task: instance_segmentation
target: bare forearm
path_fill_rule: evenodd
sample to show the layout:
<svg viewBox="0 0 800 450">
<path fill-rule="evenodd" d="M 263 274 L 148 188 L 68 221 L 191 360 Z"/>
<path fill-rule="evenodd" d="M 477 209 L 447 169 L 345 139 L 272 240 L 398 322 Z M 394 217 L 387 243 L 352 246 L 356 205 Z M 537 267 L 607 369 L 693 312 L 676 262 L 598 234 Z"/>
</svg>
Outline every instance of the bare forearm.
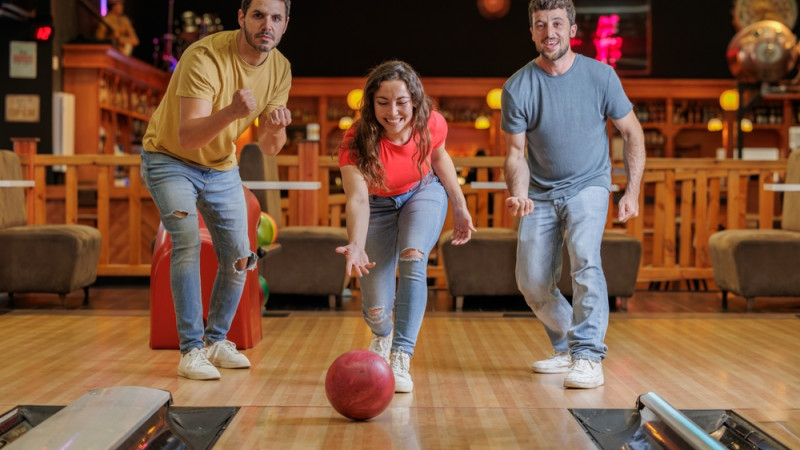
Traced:
<svg viewBox="0 0 800 450">
<path fill-rule="evenodd" d="M 263 153 L 269 156 L 275 155 L 280 152 L 287 140 L 286 129 L 292 122 L 291 111 L 284 106 L 279 106 L 266 114 L 262 114 L 259 119 L 258 136 L 258 143 L 260 148 Z"/>
<path fill-rule="evenodd" d="M 447 155 L 445 150 L 441 150 L 446 154 L 432 158 L 432 164 L 434 171 L 445 189 L 449 199 L 454 208 L 466 208 L 466 201 L 458 181 L 456 170 L 451 158 Z"/>
<path fill-rule="evenodd" d="M 208 116 L 195 118 L 182 121 L 179 130 L 179 140 L 182 147 L 187 150 L 195 150 L 207 145 L 228 126 L 237 118 L 229 112 L 227 108 L 224 108 Z"/>
<path fill-rule="evenodd" d="M 527 198 L 530 179 L 530 171 L 524 158 L 514 157 L 507 157 L 504 164 L 504 172 L 506 184 L 509 190 L 511 197 Z"/>
<path fill-rule="evenodd" d="M 348 243 L 357 245 L 360 248 L 365 248 L 369 222 L 370 208 L 367 199 L 357 199 L 353 198 L 347 200 L 346 207 L 346 225 L 348 236 Z"/>
<path fill-rule="evenodd" d="M 286 131 L 285 127 L 275 128 L 268 127 L 261 125 L 258 130 L 258 141 L 259 147 L 264 154 L 270 156 L 278 154 L 285 144 L 287 139 Z"/>
<path fill-rule="evenodd" d="M 627 179 L 626 191 L 638 197 L 643 176 L 646 157 L 645 147 L 643 142 L 632 142 L 625 142 L 624 151 L 624 156 L 625 168 Z"/>
</svg>

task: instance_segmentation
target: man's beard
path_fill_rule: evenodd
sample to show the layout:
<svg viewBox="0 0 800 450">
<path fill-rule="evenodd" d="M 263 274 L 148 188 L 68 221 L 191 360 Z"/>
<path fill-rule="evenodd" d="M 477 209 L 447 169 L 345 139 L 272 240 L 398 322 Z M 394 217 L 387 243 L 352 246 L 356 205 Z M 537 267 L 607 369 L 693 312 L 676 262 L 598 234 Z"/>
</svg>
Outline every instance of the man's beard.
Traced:
<svg viewBox="0 0 800 450">
<path fill-rule="evenodd" d="M 269 31 L 256 33 L 258 35 L 251 35 L 249 31 L 245 27 L 244 31 L 246 40 L 249 45 L 254 49 L 260 52 L 268 53 L 273 47 L 267 44 L 260 44 L 256 42 L 256 37 L 263 35 L 267 35 L 274 41 L 274 36 Z"/>
</svg>

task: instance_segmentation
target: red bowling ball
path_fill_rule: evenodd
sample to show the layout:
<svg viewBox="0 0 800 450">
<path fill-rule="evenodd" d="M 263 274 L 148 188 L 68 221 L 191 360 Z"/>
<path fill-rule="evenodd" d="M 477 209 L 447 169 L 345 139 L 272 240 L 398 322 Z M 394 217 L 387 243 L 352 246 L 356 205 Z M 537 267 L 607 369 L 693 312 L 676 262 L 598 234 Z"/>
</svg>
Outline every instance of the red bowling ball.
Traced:
<svg viewBox="0 0 800 450">
<path fill-rule="evenodd" d="M 325 384 L 327 398 L 335 410 L 344 416 L 354 420 L 368 420 L 378 415 L 386 409 L 393 398 L 395 385 L 393 373 L 388 363 L 380 356 L 373 352 L 366 350 L 354 350 L 345 353 L 340 356 L 332 363 L 327 372 Z"/>
</svg>

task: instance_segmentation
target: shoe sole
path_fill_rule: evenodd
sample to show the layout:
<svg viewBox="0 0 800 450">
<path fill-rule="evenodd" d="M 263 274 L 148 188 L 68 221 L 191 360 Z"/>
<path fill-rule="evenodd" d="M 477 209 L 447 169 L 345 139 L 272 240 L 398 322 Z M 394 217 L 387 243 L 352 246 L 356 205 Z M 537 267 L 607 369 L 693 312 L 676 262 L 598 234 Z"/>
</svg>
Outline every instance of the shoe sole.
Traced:
<svg viewBox="0 0 800 450">
<path fill-rule="evenodd" d="M 180 372 L 178 372 L 178 376 L 193 380 L 205 381 L 208 380 L 217 380 L 221 378 L 219 375 L 215 376 L 200 377 L 192 376 L 188 374 Z"/>
<path fill-rule="evenodd" d="M 249 368 L 252 366 L 249 364 L 245 365 L 241 365 L 229 364 L 219 363 L 219 364 L 213 361 L 209 360 L 213 365 L 220 368 L 233 369 L 244 369 Z"/>
<path fill-rule="evenodd" d="M 599 380 L 599 382 L 591 383 L 578 382 L 574 381 L 570 381 L 564 380 L 564 387 L 569 388 L 588 389 L 592 389 L 603 385 L 605 380 Z"/>
<path fill-rule="evenodd" d="M 535 373 L 545 374 L 549 374 L 568 373 L 570 369 L 569 370 L 569 366 L 564 366 L 566 367 L 556 368 L 542 369 L 534 367 L 532 367 L 532 371 Z"/>
<path fill-rule="evenodd" d="M 413 384 L 410 386 L 395 386 L 395 393 L 411 393 L 413 389 Z"/>
</svg>

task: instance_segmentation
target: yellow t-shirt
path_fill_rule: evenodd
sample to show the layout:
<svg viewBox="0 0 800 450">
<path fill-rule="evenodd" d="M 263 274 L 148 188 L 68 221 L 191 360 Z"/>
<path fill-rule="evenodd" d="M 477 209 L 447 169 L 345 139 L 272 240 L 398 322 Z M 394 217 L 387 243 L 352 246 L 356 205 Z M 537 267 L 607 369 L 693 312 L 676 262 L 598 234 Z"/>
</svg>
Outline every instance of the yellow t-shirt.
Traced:
<svg viewBox="0 0 800 450">
<path fill-rule="evenodd" d="M 262 113 L 268 113 L 279 106 L 286 105 L 291 84 L 290 62 L 276 48 L 270 51 L 266 60 L 260 66 L 251 66 L 243 60 L 239 53 L 236 38 L 240 30 L 215 33 L 192 44 L 183 54 L 171 78 L 165 95 L 152 117 L 143 139 L 144 150 L 164 153 L 194 165 L 222 170 L 230 170 L 237 165 L 235 141 L 254 121 Z M 180 115 L 180 97 L 198 98 L 212 102 L 212 113 L 219 111 L 230 104 L 234 93 L 241 88 L 250 88 L 257 102 L 257 107 L 250 116 L 235 121 L 228 126 L 207 145 L 196 150 L 184 150 L 178 142 L 178 130 Z"/>
</svg>

